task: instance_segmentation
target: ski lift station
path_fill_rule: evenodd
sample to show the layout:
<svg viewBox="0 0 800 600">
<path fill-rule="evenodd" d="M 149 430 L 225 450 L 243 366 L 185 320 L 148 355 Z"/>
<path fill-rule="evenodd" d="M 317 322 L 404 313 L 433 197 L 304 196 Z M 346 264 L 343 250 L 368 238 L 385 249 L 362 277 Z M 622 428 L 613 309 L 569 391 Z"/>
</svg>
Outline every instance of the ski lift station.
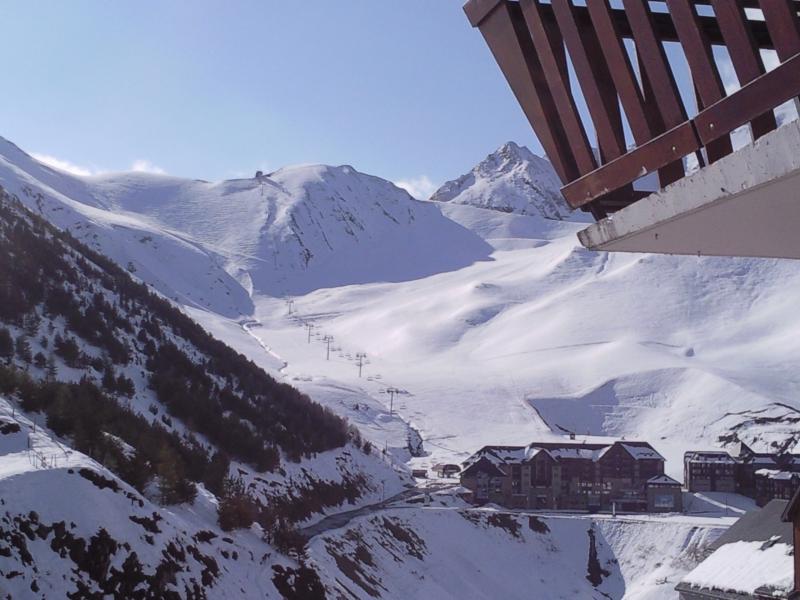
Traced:
<svg viewBox="0 0 800 600">
<path fill-rule="evenodd" d="M 800 93 L 800 30 L 797 0 L 583 0 L 471 0 L 463 7 L 472 25 L 480 31 L 563 184 L 562 193 L 571 207 L 590 212 L 596 221 L 578 235 L 582 245 L 593 250 L 705 255 L 800 258 L 800 125 L 797 121 L 797 97 Z"/>
</svg>

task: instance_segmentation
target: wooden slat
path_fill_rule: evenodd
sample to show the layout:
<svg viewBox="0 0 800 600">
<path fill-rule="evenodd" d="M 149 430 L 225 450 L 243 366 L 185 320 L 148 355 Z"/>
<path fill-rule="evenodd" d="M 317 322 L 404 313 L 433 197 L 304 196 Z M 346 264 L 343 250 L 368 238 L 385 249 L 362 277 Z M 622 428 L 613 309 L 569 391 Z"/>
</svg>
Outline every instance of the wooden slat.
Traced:
<svg viewBox="0 0 800 600">
<path fill-rule="evenodd" d="M 657 38 L 663 42 L 676 42 L 680 41 L 673 22 L 669 14 L 665 13 L 653 12 L 652 19 Z M 724 41 L 716 19 L 712 16 L 698 16 L 697 20 L 709 43 L 713 45 L 724 45 Z M 752 28 L 758 46 L 763 49 L 773 49 L 772 40 L 765 24 L 759 21 L 753 21 Z M 613 9 L 612 14 L 616 26 L 622 38 L 633 39 L 633 34 L 625 13 L 623 9 Z M 590 17 L 586 6 L 574 6 L 574 13 L 580 27 L 590 23 Z M 544 15 L 546 18 L 549 5 L 543 5 Z"/>
<path fill-rule="evenodd" d="M 545 22 L 542 18 L 539 0 L 522 0 L 520 4 L 546 79 L 580 174 L 588 173 L 597 167 L 596 161 L 590 145 L 573 96 L 571 92 L 562 39 L 553 22 Z"/>
<path fill-rule="evenodd" d="M 651 84 L 646 69 L 640 67 L 643 94 L 645 102 L 645 106 L 650 119 L 657 123 L 658 131 L 659 135 L 666 130 L 663 119 L 657 105 L 654 91 Z M 659 187 L 664 187 L 682 178 L 685 174 L 683 159 L 682 158 L 659 168 L 658 173 Z M 641 61 L 637 52 L 637 59 Z"/>
<path fill-rule="evenodd" d="M 800 23 L 797 16 L 797 8 L 794 0 L 760 0 L 760 7 L 765 17 L 766 25 L 773 42 L 774 48 L 780 60 L 783 61 L 800 52 Z"/>
<path fill-rule="evenodd" d="M 642 75 L 642 88 L 638 83 L 622 39 L 617 30 L 608 0 L 596 0 L 587 4 L 603 53 L 608 64 L 636 144 L 641 146 L 666 130 L 665 125 L 655 100 L 657 96 L 650 85 L 646 72 L 640 67 Z M 683 162 L 679 160 L 659 169 L 659 185 L 663 187 L 684 176 Z"/>
<path fill-rule="evenodd" d="M 580 175 L 554 102 L 542 74 L 542 69 L 518 4 L 504 1 L 495 6 L 480 22 L 479 28 L 553 166 L 563 182 L 572 181 Z"/>
<path fill-rule="evenodd" d="M 800 94 L 800 54 L 796 54 L 771 71 L 748 83 L 736 92 L 705 109 L 695 117 L 694 122 L 701 141 L 706 144 L 718 138 L 720 134 L 725 134 L 753 119 L 757 115 L 761 114 L 787 101 Z"/>
<path fill-rule="evenodd" d="M 463 7 L 473 27 L 478 27 L 480 23 L 496 6 L 510 0 L 469 0 Z M 670 16 L 664 13 L 653 13 L 653 22 L 659 40 L 667 42 L 675 42 L 679 41 L 677 34 Z M 699 23 L 711 44 L 716 45 L 723 45 L 724 41 L 715 18 L 707 16 L 698 17 Z M 764 23 L 755 20 L 752 24 L 753 33 L 759 47 L 763 49 L 774 49 L 770 33 Z M 623 10 L 613 9 L 612 14 L 620 34 L 625 38 L 632 38 L 632 34 Z M 575 6 L 575 13 L 580 23 L 588 23 L 590 19 L 586 6 Z M 757 0 L 748 0 L 746 6 L 757 7 Z M 710 4 L 710 0 L 702 2 L 692 0 L 694 4 Z M 793 0 L 761 0 L 767 2 L 780 2 Z M 545 5 L 544 10 L 549 11 L 550 7 Z"/>
<path fill-rule="evenodd" d="M 614 160 L 626 151 L 623 131 L 617 122 L 619 109 L 615 90 L 606 66 L 600 59 L 599 47 L 591 27 L 579 27 L 573 12 L 574 8 L 570 0 L 552 0 L 552 8 L 581 87 L 597 136 L 603 160 Z"/>
<path fill-rule="evenodd" d="M 635 141 L 639 145 L 645 143 L 651 139 L 659 132 L 657 124 L 651 121 L 646 114 L 643 96 L 621 37 L 618 33 L 608 0 L 597 0 L 586 5 L 588 9 L 603 53 L 618 93 Z"/>
<path fill-rule="evenodd" d="M 501 3 L 507 0 L 470 0 L 462 7 L 470 23 L 474 27 L 478 27 L 485 18 Z"/>
<path fill-rule="evenodd" d="M 652 140 L 646 144 L 604 165 L 598 169 L 562 187 L 562 193 L 570 205 L 576 208 L 602 197 L 620 187 L 697 150 L 700 146 L 692 122 L 687 121 Z"/>
<path fill-rule="evenodd" d="M 652 22 L 652 14 L 646 0 L 622 0 L 633 31 L 637 52 L 641 59 L 643 67 L 653 88 L 654 96 L 662 118 L 667 129 L 674 127 L 688 119 L 684 108 L 662 44 L 656 36 Z"/>
<path fill-rule="evenodd" d="M 748 83 L 764 73 L 765 69 L 751 32 L 744 10 L 738 3 L 730 0 L 712 0 L 713 8 L 723 34 L 735 73 L 741 85 Z M 776 128 L 776 121 L 772 109 L 756 117 L 751 123 L 751 129 L 754 140 Z"/>
<path fill-rule="evenodd" d="M 712 54 L 710 43 L 699 23 L 698 17 L 692 4 L 689 0 L 666 0 L 672 18 L 687 61 L 689 65 L 693 81 L 698 92 L 700 101 L 704 107 L 709 106 L 720 100 L 724 95 L 724 88 Z M 733 151 L 729 136 L 721 136 L 705 149 L 709 163 L 713 162 Z"/>
</svg>

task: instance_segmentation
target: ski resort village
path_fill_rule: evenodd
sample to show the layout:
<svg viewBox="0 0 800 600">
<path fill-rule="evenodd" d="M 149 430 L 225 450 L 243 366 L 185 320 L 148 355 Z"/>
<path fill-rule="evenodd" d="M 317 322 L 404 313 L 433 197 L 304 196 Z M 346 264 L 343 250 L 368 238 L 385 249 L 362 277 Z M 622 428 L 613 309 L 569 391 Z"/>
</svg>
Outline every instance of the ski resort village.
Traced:
<svg viewBox="0 0 800 600">
<path fill-rule="evenodd" d="M 62 3 L 4 2 L 6 87 L 0 103 L 0 360 L 0 600 L 250 600 L 786 600 L 800 598 L 800 6 L 798 0 L 430 0 L 396 2 Z"/>
</svg>

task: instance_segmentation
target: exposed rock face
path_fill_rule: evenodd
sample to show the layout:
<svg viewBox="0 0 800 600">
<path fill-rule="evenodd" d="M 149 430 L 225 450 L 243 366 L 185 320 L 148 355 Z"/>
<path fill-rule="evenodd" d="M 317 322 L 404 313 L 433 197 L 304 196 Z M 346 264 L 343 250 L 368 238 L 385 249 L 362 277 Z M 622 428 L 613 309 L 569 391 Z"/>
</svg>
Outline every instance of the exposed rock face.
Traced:
<svg viewBox="0 0 800 600">
<path fill-rule="evenodd" d="M 570 211 L 560 192 L 561 183 L 552 166 L 547 160 L 534 154 L 528 148 L 509 141 L 472 169 L 469 173 L 446 183 L 430 197 L 432 201 L 458 203 L 526 215 L 533 215 L 560 220 L 568 218 Z"/>
</svg>

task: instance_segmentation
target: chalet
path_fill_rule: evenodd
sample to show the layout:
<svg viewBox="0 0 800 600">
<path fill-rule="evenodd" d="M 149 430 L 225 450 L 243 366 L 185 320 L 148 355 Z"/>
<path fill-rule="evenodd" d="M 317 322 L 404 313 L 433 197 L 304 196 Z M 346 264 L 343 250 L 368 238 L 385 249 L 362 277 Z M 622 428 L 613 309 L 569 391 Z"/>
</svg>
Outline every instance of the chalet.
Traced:
<svg viewBox="0 0 800 600">
<path fill-rule="evenodd" d="M 773 469 L 760 469 L 755 472 L 755 498 L 757 505 L 763 506 L 772 499 L 783 499 L 787 500 L 791 499 L 797 489 L 800 488 L 800 473 Z"/>
<path fill-rule="evenodd" d="M 437 477 L 442 478 L 449 478 L 458 476 L 459 472 L 461 471 L 461 467 L 457 464 L 443 463 L 438 463 L 433 466 L 433 470 Z"/>
<path fill-rule="evenodd" d="M 535 442 L 527 446 L 486 446 L 467 459 L 461 472 L 461 485 L 472 492 L 471 500 L 478 505 L 490 502 L 511 508 L 566 509 L 573 510 L 609 510 L 613 507 L 620 511 L 682 510 L 680 484 L 664 475 L 664 458 L 646 442 L 619 441 L 614 443 Z"/>
<path fill-rule="evenodd" d="M 691 492 L 721 492 L 738 493 L 755 499 L 759 506 L 763 506 L 772 499 L 789 499 L 800 484 L 800 456 L 787 453 L 776 454 L 755 452 L 745 444 L 740 444 L 739 454 L 733 455 L 724 451 L 688 451 L 684 456 L 684 480 L 687 490 Z"/>
<path fill-rule="evenodd" d="M 772 500 L 762 509 L 746 514 L 710 545 L 711 554 L 684 577 L 676 587 L 680 600 L 770 600 L 795 598 L 795 562 L 793 525 L 785 521 L 792 519 L 794 514 L 789 511 L 789 502 L 785 500 Z"/>
<path fill-rule="evenodd" d="M 684 454 L 684 481 L 688 490 L 692 492 L 727 492 L 732 493 L 736 491 L 736 471 L 737 461 L 726 451 L 689 451 Z"/>
</svg>

